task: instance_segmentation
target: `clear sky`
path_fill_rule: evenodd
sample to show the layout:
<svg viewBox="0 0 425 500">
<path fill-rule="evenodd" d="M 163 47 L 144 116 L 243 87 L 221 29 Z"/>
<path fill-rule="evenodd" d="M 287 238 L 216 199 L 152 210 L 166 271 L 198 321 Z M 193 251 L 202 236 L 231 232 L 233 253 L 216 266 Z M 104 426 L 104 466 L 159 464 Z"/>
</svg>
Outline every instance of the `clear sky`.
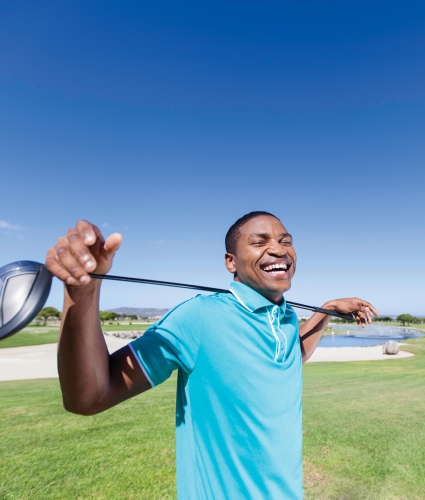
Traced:
<svg viewBox="0 0 425 500">
<path fill-rule="evenodd" d="M 236 218 L 251 210 L 267 210 L 279 216 L 293 236 L 298 255 L 298 270 L 287 299 L 319 305 L 331 298 L 356 295 L 371 301 L 382 314 L 410 313 L 425 316 L 425 4 L 421 1 L 216 1 L 190 2 L 46 1 L 40 2 L 2 0 L 0 7 L 0 266 L 19 259 L 43 261 L 47 248 L 81 217 L 97 223 L 105 233 L 123 232 L 125 242 L 116 257 L 113 273 L 133 276 L 227 287 L 231 277 L 223 267 L 224 234 Z M 104 286 L 101 307 L 169 307 L 190 296 L 191 292 L 140 285 L 111 283 Z M 61 308 L 61 287 L 57 282 L 47 304 Z"/>
</svg>

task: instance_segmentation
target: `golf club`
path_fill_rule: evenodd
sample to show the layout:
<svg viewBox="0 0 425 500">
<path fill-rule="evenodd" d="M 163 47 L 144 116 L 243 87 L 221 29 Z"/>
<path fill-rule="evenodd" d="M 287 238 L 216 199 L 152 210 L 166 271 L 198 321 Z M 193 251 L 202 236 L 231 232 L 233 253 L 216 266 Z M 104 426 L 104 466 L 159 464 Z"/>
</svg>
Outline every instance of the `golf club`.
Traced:
<svg viewBox="0 0 425 500">
<path fill-rule="evenodd" d="M 0 268 L 0 340 L 16 333 L 32 321 L 39 313 L 43 307 L 49 295 L 53 276 L 43 264 L 31 261 L 18 261 Z M 137 278 L 89 273 L 92 278 L 137 283 L 183 288 L 215 293 L 230 293 L 230 290 L 203 286 L 171 282 Z M 330 315 L 347 320 L 353 320 L 354 316 L 350 314 L 345 314 L 323 308 L 287 301 L 289 305 L 299 308 Z"/>
<path fill-rule="evenodd" d="M 45 266 L 39 263 L 31 261 L 17 261 L 0 268 L 0 340 L 18 332 L 33 320 L 44 306 L 50 292 L 52 281 L 52 275 Z"/>
</svg>

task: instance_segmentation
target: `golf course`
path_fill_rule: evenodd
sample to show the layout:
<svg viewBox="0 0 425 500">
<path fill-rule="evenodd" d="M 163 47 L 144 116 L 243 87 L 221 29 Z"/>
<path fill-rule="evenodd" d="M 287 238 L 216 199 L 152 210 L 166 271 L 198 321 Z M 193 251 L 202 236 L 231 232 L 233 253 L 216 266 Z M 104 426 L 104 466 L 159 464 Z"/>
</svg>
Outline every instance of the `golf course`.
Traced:
<svg viewBox="0 0 425 500">
<path fill-rule="evenodd" d="M 176 375 L 161 386 L 99 415 L 84 418 L 65 412 L 62 407 L 58 379 L 47 379 L 0 382 L 1 409 L 0 499 L 175 499 L 175 475 L 174 418 Z M 304 366 L 304 466 L 305 498 L 312 499 L 421 499 L 425 497 L 425 435 L 422 431 L 425 423 L 425 339 L 408 340 L 403 349 L 415 353 L 414 357 L 397 360 L 342 363 L 310 363 Z M 55 341 L 58 329 L 38 328 L 38 333 L 22 332 L 2 342 L 2 348 L 8 342 L 14 342 L 13 346 Z M 124 329 L 137 329 L 136 325 L 120 325 Z"/>
</svg>

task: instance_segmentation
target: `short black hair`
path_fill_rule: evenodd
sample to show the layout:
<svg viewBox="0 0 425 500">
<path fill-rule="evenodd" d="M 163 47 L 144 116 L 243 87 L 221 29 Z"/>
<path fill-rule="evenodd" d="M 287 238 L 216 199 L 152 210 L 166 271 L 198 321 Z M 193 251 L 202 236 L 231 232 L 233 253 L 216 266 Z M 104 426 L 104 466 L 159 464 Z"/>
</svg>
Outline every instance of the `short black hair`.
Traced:
<svg viewBox="0 0 425 500">
<path fill-rule="evenodd" d="M 240 235 L 240 229 L 247 221 L 251 220 L 260 216 L 270 216 L 280 220 L 279 218 L 272 214 L 268 212 L 262 211 L 254 211 L 244 215 L 240 218 L 231 226 L 227 232 L 225 239 L 225 244 L 226 252 L 229 253 L 235 254 L 237 241 Z"/>
</svg>

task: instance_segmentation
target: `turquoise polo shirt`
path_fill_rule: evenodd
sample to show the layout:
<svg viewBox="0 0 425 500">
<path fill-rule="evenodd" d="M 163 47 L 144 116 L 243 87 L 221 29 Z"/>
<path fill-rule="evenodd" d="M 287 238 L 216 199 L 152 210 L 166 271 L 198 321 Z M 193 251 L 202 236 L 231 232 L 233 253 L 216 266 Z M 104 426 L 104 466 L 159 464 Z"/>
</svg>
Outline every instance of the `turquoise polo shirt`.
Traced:
<svg viewBox="0 0 425 500">
<path fill-rule="evenodd" d="M 249 287 L 239 282 L 232 282 L 230 292 L 207 296 L 199 295 L 175 307 L 141 337 L 128 344 L 153 388 L 168 379 L 174 370 L 178 370 L 176 413 L 176 438 L 177 488 L 179 500 L 218 500 L 299 499 L 303 498 L 302 479 L 302 361 L 297 318 L 293 310 L 284 300 L 281 306 L 275 305 Z"/>
</svg>

